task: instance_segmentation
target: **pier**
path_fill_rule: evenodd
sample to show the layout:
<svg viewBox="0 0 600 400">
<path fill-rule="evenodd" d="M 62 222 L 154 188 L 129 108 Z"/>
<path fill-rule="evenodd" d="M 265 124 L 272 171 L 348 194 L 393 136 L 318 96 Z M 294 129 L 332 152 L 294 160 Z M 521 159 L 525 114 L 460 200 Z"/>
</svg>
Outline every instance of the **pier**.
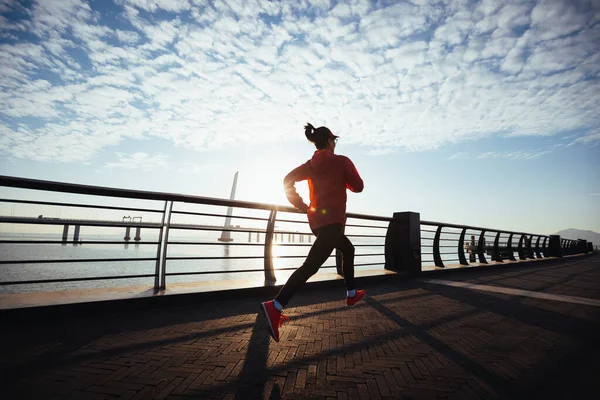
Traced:
<svg viewBox="0 0 600 400">
<path fill-rule="evenodd" d="M 73 399 L 458 399 L 583 398 L 600 391 L 595 362 L 600 355 L 597 338 L 600 324 L 600 256 L 594 243 L 551 235 L 421 220 L 418 212 L 399 212 L 389 216 L 348 214 L 347 235 L 366 242 L 356 246 L 356 266 L 371 269 L 357 271 L 356 285 L 367 290 L 367 299 L 351 309 L 346 306 L 340 258 L 335 253 L 319 274 L 313 276 L 285 311 L 292 321 L 281 328 L 281 342 L 272 342 L 258 304 L 274 296 L 284 282 L 275 273 L 296 268 L 274 268 L 273 244 L 286 236 L 288 240 L 277 245 L 307 250 L 311 243 L 292 239 L 307 223 L 295 219 L 294 208 L 240 201 L 86 186 L 0 176 L 0 186 L 135 199 L 156 200 L 160 205 L 143 211 L 157 213 L 159 222 L 1 217 L 0 224 L 75 225 L 78 239 L 87 246 L 111 243 L 86 240 L 84 226 L 100 226 L 122 231 L 136 227 L 155 231 L 157 239 L 137 243 L 155 247 L 155 256 L 145 258 L 51 259 L 0 259 L 0 267 L 17 266 L 23 271 L 35 264 L 151 262 L 157 267 L 148 274 L 112 276 L 101 275 L 0 281 L 2 287 L 110 282 L 141 277 L 148 283 L 140 287 L 118 286 L 77 290 L 33 291 L 0 295 L 0 376 L 4 397 L 12 399 L 48 398 Z M 260 259 L 260 268 L 235 271 L 260 277 L 180 283 L 168 281 L 171 277 L 206 276 L 224 271 L 173 272 L 173 260 L 218 262 L 231 256 L 206 256 L 201 253 L 206 245 L 257 247 L 262 254 L 237 257 L 243 260 Z M 184 224 L 173 219 L 180 216 L 236 219 L 264 226 Z M 173 231 L 215 232 L 213 243 L 168 238 Z M 1 241 L 3 245 L 63 245 L 63 236 L 56 240 L 24 239 Z M 248 243 L 216 241 L 223 230 L 249 236 Z M 175 246 L 194 246 L 198 254 L 177 257 L 167 251 Z M 259 210 L 268 216 L 212 211 L 215 206 L 240 210 Z M 62 206 L 66 204 L 16 199 L 0 199 L 5 202 Z M 135 207 L 80 204 L 76 206 L 136 211 Z M 210 211 L 184 209 L 181 204 L 212 207 Z M 285 257 L 303 259 L 304 254 Z M 288 224 L 278 231 L 277 224 Z"/>
<path fill-rule="evenodd" d="M 406 280 L 399 277 L 361 278 L 357 282 L 368 291 L 367 300 L 353 308 L 344 307 L 343 283 L 334 281 L 308 284 L 286 311 L 292 322 L 283 327 L 280 343 L 270 340 L 262 315 L 258 313 L 258 304 L 274 294 L 277 287 L 217 296 L 198 294 L 162 302 L 117 303 L 106 302 L 86 307 L 32 309 L 19 315 L 4 314 L 0 343 L 2 387 L 7 398 L 188 399 L 339 399 L 458 399 L 583 398 L 600 391 L 596 362 L 600 354 L 597 338 L 600 321 L 600 255 L 576 256 L 548 262 L 531 261 L 508 267 L 426 274 L 417 279 Z"/>
</svg>

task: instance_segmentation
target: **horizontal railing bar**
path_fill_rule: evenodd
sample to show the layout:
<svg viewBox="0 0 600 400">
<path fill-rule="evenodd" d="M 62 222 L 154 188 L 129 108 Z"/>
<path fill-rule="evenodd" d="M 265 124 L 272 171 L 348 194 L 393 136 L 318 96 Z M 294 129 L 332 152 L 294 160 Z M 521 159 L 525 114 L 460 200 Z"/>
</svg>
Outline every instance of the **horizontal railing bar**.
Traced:
<svg viewBox="0 0 600 400">
<path fill-rule="evenodd" d="M 366 256 L 382 256 L 386 255 L 383 253 L 369 253 L 367 254 L 355 254 L 355 257 Z"/>
<path fill-rule="evenodd" d="M 139 227 L 151 229 L 157 229 L 161 227 L 161 223 L 145 222 L 126 222 L 102 220 L 95 221 L 91 220 L 65 219 L 42 219 L 31 217 L 8 217 L 2 216 L 0 219 L 0 223 L 28 224 L 41 225 L 75 225 L 84 226 L 107 227 Z"/>
<path fill-rule="evenodd" d="M 434 230 L 430 230 L 422 229 L 419 231 L 424 232 L 436 233 L 438 231 Z"/>
<path fill-rule="evenodd" d="M 0 175 L 0 186 L 13 187 L 25 189 L 44 190 L 57 192 L 83 194 L 110 197 L 169 201 L 190 203 L 223 206 L 228 206 L 253 209 L 275 209 L 287 212 L 298 213 L 300 212 L 291 206 L 276 206 L 262 203 L 234 200 L 230 200 L 170 193 L 145 191 L 94 186 L 32 179 Z"/>
<path fill-rule="evenodd" d="M 390 222 L 394 219 L 390 217 L 377 216 L 360 214 L 348 213 L 346 214 L 347 218 L 361 219 L 372 220 L 388 222 Z"/>
<path fill-rule="evenodd" d="M 278 246 L 285 247 L 289 246 L 304 247 L 311 247 L 312 245 L 312 243 L 293 243 L 275 242 L 274 241 L 273 246 Z M 264 243 L 261 244 L 264 245 Z"/>
<path fill-rule="evenodd" d="M 44 240 L 0 240 L 0 244 L 71 244 L 75 245 L 88 244 L 130 244 L 157 245 L 161 243 L 159 242 L 135 241 L 128 242 L 123 240 L 119 241 L 76 241 Z"/>
<path fill-rule="evenodd" d="M 291 223 L 297 223 L 308 224 L 308 221 L 298 221 L 294 220 L 280 219 L 279 218 L 275 221 L 278 223 L 284 222 Z"/>
<path fill-rule="evenodd" d="M 214 217 L 225 218 L 228 216 L 225 214 L 203 213 L 192 212 L 184 211 L 175 211 L 175 210 L 170 213 L 175 214 L 190 215 L 199 216 L 209 216 Z M 255 217 L 241 216 L 231 215 L 230 218 L 233 219 L 246 219 L 251 220 L 268 221 L 268 218 Z"/>
<path fill-rule="evenodd" d="M 265 257 L 261 255 L 262 256 L 215 256 L 211 257 L 193 256 L 167 256 L 165 260 L 211 260 L 234 259 L 262 259 Z"/>
<path fill-rule="evenodd" d="M 55 283 L 64 282 L 88 281 L 99 280 L 129 279 L 136 278 L 152 278 L 156 275 L 152 274 L 144 274 L 142 275 L 121 275 L 117 276 L 97 277 L 68 278 L 60 279 L 34 280 L 22 281 L 18 281 L 0 282 L 0 286 L 27 284 Z"/>
<path fill-rule="evenodd" d="M 384 235 L 365 235 L 351 234 L 347 234 L 344 236 L 350 237 L 367 238 L 386 238 L 386 236 Z"/>
<path fill-rule="evenodd" d="M 170 229 L 190 230 L 203 231 L 223 231 L 248 233 L 249 232 L 254 233 L 258 232 L 259 233 L 264 233 L 266 231 L 257 229 L 253 230 L 250 228 L 237 228 L 227 227 L 229 228 L 222 227 L 200 226 L 200 227 L 187 224 L 170 224 Z"/>
<path fill-rule="evenodd" d="M 379 226 L 365 225 L 347 224 L 344 226 L 349 227 L 358 227 L 369 228 L 386 229 L 389 227 L 385 226 Z"/>
<path fill-rule="evenodd" d="M 164 211 L 157 209 L 135 208 L 125 207 L 107 206 L 88 204 L 73 203 L 51 202 L 39 201 L 27 200 L 5 199 L 0 199 L 0 202 L 5 202 L 25 204 L 47 205 L 56 206 L 65 206 L 83 208 L 104 209 L 126 211 L 133 211 L 148 212 L 161 213 Z"/>
<path fill-rule="evenodd" d="M 189 242 L 173 241 L 169 241 L 168 244 L 171 245 L 209 245 L 232 246 L 264 246 L 264 243 L 260 242 L 243 243 L 229 242 Z"/>
<path fill-rule="evenodd" d="M 542 235 L 527 233 L 504 230 L 485 228 L 466 225 L 462 225 L 442 222 L 429 221 L 421 220 L 420 223 L 421 225 L 434 226 L 441 226 L 450 228 L 465 229 L 469 230 L 486 231 L 505 233 L 509 234 L 511 233 L 521 235 L 530 235 L 542 237 L 550 237 L 547 235 Z"/>
<path fill-rule="evenodd" d="M 237 270 L 215 271 L 204 271 L 182 272 L 168 272 L 164 275 L 169 276 L 175 276 L 198 275 L 222 274 L 239 273 L 246 273 L 263 272 L 264 274 L 264 269 L 251 269 L 247 270 Z"/>
<path fill-rule="evenodd" d="M 164 275 L 168 276 L 175 276 L 204 275 L 228 273 L 264 273 L 264 269 L 253 269 L 251 270 L 240 270 L 218 271 L 205 271 L 183 272 L 169 272 Z M 296 270 L 298 267 L 287 267 L 283 268 L 276 268 L 275 271 L 287 271 Z M 322 266 L 320 269 L 336 268 L 336 266 Z"/>
<path fill-rule="evenodd" d="M 156 258 L 118 258 L 116 259 L 66 259 L 58 260 L 54 259 L 46 260 L 9 260 L 11 261 L 3 260 L 0 261 L 0 265 L 13 264 L 29 264 L 52 263 L 68 263 L 91 262 L 112 262 L 135 261 L 156 261 Z"/>
<path fill-rule="evenodd" d="M 379 265 L 385 265 L 385 263 L 358 263 L 360 264 L 355 264 L 355 266 L 362 266 Z"/>
</svg>

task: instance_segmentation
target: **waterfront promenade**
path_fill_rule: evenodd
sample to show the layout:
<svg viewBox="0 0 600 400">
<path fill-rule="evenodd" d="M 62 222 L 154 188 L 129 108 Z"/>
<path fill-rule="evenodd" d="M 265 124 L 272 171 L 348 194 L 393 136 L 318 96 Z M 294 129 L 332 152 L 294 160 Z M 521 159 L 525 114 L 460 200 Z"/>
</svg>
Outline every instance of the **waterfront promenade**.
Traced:
<svg viewBox="0 0 600 400">
<path fill-rule="evenodd" d="M 72 317 L 39 309 L 20 316 L 3 313 L 0 347 L 2 390 L 4 399 L 164 399 L 262 399 L 300 399 L 305 398 L 344 399 L 585 398 L 600 391 L 599 371 L 600 347 L 600 254 L 545 261 L 453 271 L 434 271 L 412 281 L 392 276 L 359 279 L 368 292 L 368 299 L 354 308 L 345 308 L 343 282 L 322 282 L 305 286 L 286 311 L 292 322 L 282 328 L 281 342 L 271 341 L 258 305 L 278 288 L 241 292 L 237 298 L 210 295 L 191 297 L 185 303 L 129 309 L 104 303 L 103 308 L 78 309 Z"/>
</svg>

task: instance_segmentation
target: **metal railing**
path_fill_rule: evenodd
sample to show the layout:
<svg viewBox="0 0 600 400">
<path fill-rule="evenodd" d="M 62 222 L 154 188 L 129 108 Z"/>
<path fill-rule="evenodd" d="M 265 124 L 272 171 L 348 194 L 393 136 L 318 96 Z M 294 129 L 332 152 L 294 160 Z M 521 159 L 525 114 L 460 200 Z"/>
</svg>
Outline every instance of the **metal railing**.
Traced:
<svg viewBox="0 0 600 400">
<path fill-rule="evenodd" d="M 275 262 L 304 260 L 312 239 L 305 217 L 292 207 L 179 194 L 121 189 L 0 176 L 0 186 L 19 192 L 9 198 L 0 198 L 0 205 L 27 207 L 26 216 L 0 216 L 0 226 L 63 227 L 62 238 L 54 232 L 51 238 L 19 238 L 12 234 L 0 240 L 0 245 L 5 246 L 8 256 L 0 260 L 0 268 L 20 266 L 30 268 L 37 264 L 91 265 L 119 263 L 126 266 L 116 274 L 55 277 L 37 270 L 36 276 L 25 279 L 10 278 L 15 275 L 22 276 L 21 271 L 12 275 L 3 270 L 0 287 L 92 281 L 154 279 L 154 290 L 166 289 L 167 279 L 185 279 L 191 276 L 221 276 L 229 274 L 260 274 L 268 284 L 276 281 L 276 272 L 290 272 L 298 267 L 284 264 L 275 267 Z M 495 261 L 548 257 L 548 236 L 420 220 L 423 261 L 441 269 L 457 261 L 461 265 L 487 262 L 486 253 Z M 386 267 L 385 244 L 393 218 L 389 217 L 349 213 L 345 232 L 357 249 L 355 266 L 361 268 Z M 129 244 L 131 229 L 135 230 L 135 246 L 156 247 L 141 257 L 51 257 L 30 246 L 97 246 Z M 113 233 L 100 240 L 83 240 L 81 228 L 112 229 Z M 200 262 L 205 267 L 226 260 L 230 265 L 237 261 L 247 264 L 242 268 L 217 268 L 183 267 L 183 263 Z M 77 210 L 85 216 L 47 217 L 38 214 L 42 207 L 53 211 L 60 209 Z M 324 264 L 323 269 L 333 269 L 342 276 L 342 256 L 336 252 L 332 257 L 334 262 Z M 565 254 L 580 251 L 577 241 L 563 239 L 560 244 Z M 130 264 L 152 263 L 152 269 L 139 274 Z M 237 235 L 237 240 L 221 239 L 215 240 L 218 234 L 224 232 Z M 50 194 L 70 197 L 67 202 L 47 200 Z M 127 229 L 123 240 L 115 239 L 114 229 Z M 195 236 L 198 232 L 215 234 L 212 240 Z M 121 212 L 144 214 L 133 218 L 117 216 Z M 228 216 L 241 224 L 222 225 Z M 146 237 L 151 230 L 152 240 L 142 240 L 142 229 Z M 15 250 L 19 244 L 24 255 L 18 258 Z M 88 216 L 91 212 L 104 213 L 102 218 Z M 75 227 L 73 239 L 69 240 L 70 226 Z M 223 255 L 216 255 L 214 248 L 223 248 Z M 225 212 L 224 208 L 234 208 L 237 213 Z M 138 206 L 139 202 L 150 203 L 146 208 Z M 466 240 L 477 232 L 478 239 Z M 249 241 L 239 240 L 246 233 Z M 251 242 L 254 234 L 258 241 Z M 36 191 L 29 197 L 30 190 Z"/>
<path fill-rule="evenodd" d="M 520 260 L 543 258 L 548 257 L 548 245 L 549 235 L 539 235 L 527 233 L 492 229 L 473 226 L 429 221 L 421 221 L 421 226 L 431 227 L 435 229 L 421 229 L 423 243 L 422 248 L 428 249 L 428 252 L 422 251 L 422 255 L 431 255 L 434 267 L 445 268 L 447 263 L 452 262 L 456 264 L 466 266 L 474 263 L 487 264 L 489 259 L 495 262 L 501 262 L 505 260 L 516 261 L 516 256 Z M 577 241 L 564 239 L 565 248 Z M 503 241 L 501 242 L 502 235 L 504 235 Z M 472 238 L 467 241 L 468 236 Z M 450 254 L 453 258 L 448 258 Z"/>
</svg>

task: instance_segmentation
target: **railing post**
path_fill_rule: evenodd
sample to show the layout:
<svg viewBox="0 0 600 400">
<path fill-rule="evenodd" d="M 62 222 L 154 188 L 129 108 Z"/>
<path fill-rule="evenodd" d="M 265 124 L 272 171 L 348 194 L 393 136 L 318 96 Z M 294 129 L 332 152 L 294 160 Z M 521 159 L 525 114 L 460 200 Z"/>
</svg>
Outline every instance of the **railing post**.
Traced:
<svg viewBox="0 0 600 400">
<path fill-rule="evenodd" d="M 409 275 L 418 275 L 421 271 L 421 247 L 420 214 L 413 212 L 400 212 L 394 213 L 393 218 L 390 222 L 387 230 L 385 242 L 385 269 Z"/>
<path fill-rule="evenodd" d="M 526 253 L 528 258 L 533 259 L 535 259 L 533 252 L 532 245 L 532 241 L 533 237 L 531 234 L 526 240 L 527 251 Z"/>
<path fill-rule="evenodd" d="M 536 241 L 535 249 L 536 257 L 538 258 L 542 258 L 542 256 L 540 250 L 539 243 L 540 245 L 541 236 L 538 236 L 538 237 Z"/>
<path fill-rule="evenodd" d="M 336 266 L 336 271 L 338 275 L 343 277 L 343 255 L 341 251 L 337 249 L 335 250 Z M 345 224 L 342 228 L 342 233 L 345 234 Z"/>
<path fill-rule="evenodd" d="M 276 209 L 272 209 L 269 217 L 265 236 L 264 259 L 264 267 L 265 283 L 273 283 L 277 280 L 274 273 L 274 269 L 272 255 L 272 250 L 273 236 L 275 225 L 277 211 Z"/>
<path fill-rule="evenodd" d="M 543 251 L 542 249 L 543 255 L 543 257 L 547 257 L 549 256 L 548 249 L 547 245 L 548 237 L 544 237 L 543 246 L 542 244 Z"/>
<path fill-rule="evenodd" d="M 507 242 L 507 246 L 509 253 L 509 259 L 512 261 L 516 261 L 516 259 L 514 255 L 514 252 L 512 247 L 512 243 L 513 233 L 510 233 Z"/>
<path fill-rule="evenodd" d="M 578 249 L 578 254 L 582 254 L 587 252 L 587 241 L 582 239 L 578 239 L 577 245 Z"/>
<path fill-rule="evenodd" d="M 487 264 L 487 261 L 485 257 L 485 242 L 486 242 L 485 238 L 485 234 L 486 230 L 482 230 L 479 238 L 477 250 L 477 254 L 479 259 L 479 262 L 483 264 Z"/>
<path fill-rule="evenodd" d="M 159 229 L 158 238 L 157 252 L 156 257 L 155 274 L 154 291 L 157 292 L 159 291 L 160 283 L 160 272 L 161 260 L 160 256 L 161 252 L 161 249 L 164 244 L 163 239 L 163 232 L 167 210 L 168 205 L 169 201 L 165 201 L 162 215 L 161 226 Z"/>
<path fill-rule="evenodd" d="M 459 263 L 462 265 L 469 265 L 464 254 L 464 241 L 467 228 L 463 228 L 458 242 L 458 249 Z"/>
<path fill-rule="evenodd" d="M 164 242 L 162 247 L 161 270 L 161 280 L 159 290 L 165 290 L 166 286 L 166 263 L 168 242 L 170 227 L 171 218 L 173 205 L 173 201 L 170 201 L 165 230 Z"/>
<path fill-rule="evenodd" d="M 443 268 L 445 268 L 441 257 L 440 246 L 440 239 L 442 231 L 442 225 L 439 225 L 437 230 L 436 231 L 433 243 L 433 252 L 434 262 L 435 266 Z"/>
<path fill-rule="evenodd" d="M 492 253 L 492 260 L 496 262 L 503 262 L 502 256 L 501 256 L 499 248 L 499 241 L 501 233 L 502 232 L 497 232 L 497 234 L 495 238 Z"/>
<path fill-rule="evenodd" d="M 562 257 L 563 255 L 561 245 L 561 239 L 559 235 L 550 235 L 548 249 L 548 255 L 551 257 Z"/>
<path fill-rule="evenodd" d="M 524 239 L 526 239 L 525 235 L 521 235 L 521 236 L 518 243 L 518 250 L 519 260 L 524 260 L 526 259 L 525 254 L 523 249 L 523 245 Z"/>
</svg>

